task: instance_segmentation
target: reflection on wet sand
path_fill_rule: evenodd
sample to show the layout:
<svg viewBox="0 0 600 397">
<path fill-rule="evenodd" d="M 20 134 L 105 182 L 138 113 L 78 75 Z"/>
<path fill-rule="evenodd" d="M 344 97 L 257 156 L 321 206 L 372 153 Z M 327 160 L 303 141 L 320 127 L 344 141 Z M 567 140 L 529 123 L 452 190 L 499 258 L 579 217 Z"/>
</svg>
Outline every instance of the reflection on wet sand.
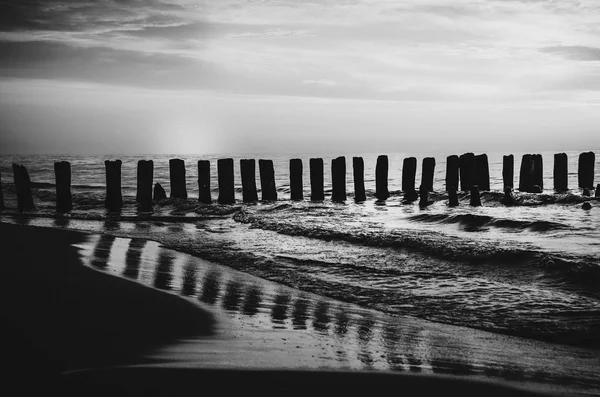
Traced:
<svg viewBox="0 0 600 397">
<path fill-rule="evenodd" d="M 405 318 L 398 318 L 309 294 L 246 275 L 230 269 L 207 263 L 188 255 L 160 247 L 157 243 L 140 239 L 119 239 L 106 235 L 89 237 L 88 245 L 81 251 L 83 262 L 103 271 L 116 273 L 149 285 L 186 296 L 194 297 L 216 309 L 243 315 L 241 319 L 255 319 L 254 326 L 266 323 L 279 331 L 308 332 L 327 341 L 334 358 L 345 365 L 366 369 L 386 369 L 394 371 L 428 372 L 457 375 L 475 375 L 521 381 L 568 383 L 574 375 L 551 373 L 544 368 L 544 360 L 551 365 L 553 357 L 536 358 L 540 362 L 523 359 L 520 351 L 504 352 L 496 348 L 496 359 L 488 357 L 489 351 L 481 352 L 480 340 L 471 340 L 465 335 L 436 331 L 424 331 L 423 325 L 414 325 Z M 594 375 L 588 375 L 588 379 L 593 383 Z M 125 255 L 119 254 L 127 246 Z M 123 256 L 124 265 L 118 263 Z"/>
</svg>

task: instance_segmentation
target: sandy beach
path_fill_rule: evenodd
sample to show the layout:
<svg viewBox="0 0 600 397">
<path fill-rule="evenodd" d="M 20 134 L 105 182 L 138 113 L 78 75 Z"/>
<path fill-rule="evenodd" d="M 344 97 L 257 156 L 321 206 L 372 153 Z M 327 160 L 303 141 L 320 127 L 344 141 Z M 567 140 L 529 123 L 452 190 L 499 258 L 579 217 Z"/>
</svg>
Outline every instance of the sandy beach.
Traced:
<svg viewBox="0 0 600 397">
<path fill-rule="evenodd" d="M 576 361 L 578 372 L 593 371 L 596 361 L 557 346 L 551 348 L 526 341 L 406 318 L 394 319 L 381 313 L 296 290 L 183 254 L 143 240 L 20 225 L 0 224 L 6 260 L 3 266 L 3 309 L 8 327 L 3 338 L 9 361 L 15 363 L 10 378 L 26 389 L 45 389 L 56 380 L 72 394 L 95 391 L 99 395 L 120 390 L 129 395 L 161 390 L 166 394 L 184 394 L 200 379 L 227 391 L 242 391 L 249 385 L 266 385 L 268 393 L 321 391 L 382 390 L 392 385 L 428 395 L 454 389 L 464 395 L 517 393 L 504 387 L 521 387 L 529 393 L 547 393 L 570 394 L 569 384 L 580 382 L 566 372 L 557 357 L 564 356 Z M 27 382 L 33 377 L 47 380 L 43 384 Z"/>
</svg>

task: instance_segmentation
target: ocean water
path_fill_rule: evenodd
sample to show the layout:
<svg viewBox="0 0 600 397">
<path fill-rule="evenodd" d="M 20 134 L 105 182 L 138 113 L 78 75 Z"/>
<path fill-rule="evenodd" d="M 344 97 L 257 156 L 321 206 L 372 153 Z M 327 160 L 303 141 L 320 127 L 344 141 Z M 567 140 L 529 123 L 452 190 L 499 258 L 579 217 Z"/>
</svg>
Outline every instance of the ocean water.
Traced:
<svg viewBox="0 0 600 397">
<path fill-rule="evenodd" d="M 569 192 L 556 195 L 552 188 L 553 153 L 543 153 L 544 171 L 544 191 L 540 194 L 515 192 L 517 205 L 508 208 L 502 202 L 502 153 L 489 153 L 491 191 L 482 193 L 483 207 L 470 208 L 468 193 L 459 193 L 460 206 L 448 208 L 444 181 L 446 153 L 434 154 L 436 161 L 434 187 L 428 208 L 420 208 L 417 202 L 405 203 L 401 191 L 402 158 L 409 156 L 417 157 L 417 187 L 420 180 L 421 163 L 424 153 L 389 153 L 389 199 L 382 203 L 374 199 L 376 154 L 346 153 L 348 200 L 344 203 L 331 203 L 331 159 L 339 155 L 278 156 L 269 154 L 158 156 L 1 156 L 0 163 L 6 208 L 0 215 L 0 220 L 88 230 L 128 238 L 145 238 L 266 279 L 396 316 L 407 316 L 558 344 L 574 345 L 596 351 L 600 351 L 600 200 L 583 196 L 577 185 L 577 165 L 579 152 L 569 152 Z M 168 163 L 169 158 L 183 158 L 186 163 L 188 200 L 169 199 L 155 205 L 152 213 L 138 213 L 135 205 L 136 167 L 139 159 L 154 159 L 154 181 L 162 184 L 168 194 L 170 189 Z M 278 201 L 242 205 L 239 160 L 243 158 L 266 158 L 274 161 Z M 216 159 L 234 157 L 237 204 L 233 205 L 199 204 L 196 161 L 210 160 L 213 199 L 218 198 Z M 67 217 L 55 215 L 53 162 L 61 160 L 71 161 L 74 209 Z M 120 214 L 108 214 L 104 208 L 105 179 L 104 159 L 122 159 L 122 183 L 126 206 Z M 25 165 L 34 184 L 35 210 L 25 216 L 17 213 L 11 166 L 13 162 Z M 309 202 L 310 191 L 308 161 L 310 157 L 323 157 L 325 164 L 325 201 Z M 289 157 L 302 158 L 304 166 L 304 201 L 292 202 L 289 198 Z M 367 202 L 353 202 L 352 156 L 364 157 Z M 514 153 L 516 187 L 522 153 Z M 596 183 L 600 183 L 600 164 L 596 161 Z M 592 204 L 591 211 L 580 208 L 586 200 Z"/>
</svg>

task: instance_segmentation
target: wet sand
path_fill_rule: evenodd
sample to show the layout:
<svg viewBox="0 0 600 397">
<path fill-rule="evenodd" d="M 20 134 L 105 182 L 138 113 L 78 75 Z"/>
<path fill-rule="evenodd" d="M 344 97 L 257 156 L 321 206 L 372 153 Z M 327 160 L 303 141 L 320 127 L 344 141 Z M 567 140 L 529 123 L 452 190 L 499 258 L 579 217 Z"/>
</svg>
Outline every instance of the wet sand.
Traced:
<svg viewBox="0 0 600 397">
<path fill-rule="evenodd" d="M 176 394 L 217 384 L 224 391 L 259 391 L 270 394 L 294 391 L 304 394 L 331 391 L 348 392 L 361 386 L 365 390 L 384 390 L 383 384 L 431 395 L 438 391 L 480 394 L 505 395 L 516 391 L 503 389 L 504 385 L 571 394 L 595 389 L 593 370 L 598 368 L 598 360 L 574 349 L 535 343 L 530 341 L 407 318 L 393 318 L 382 313 L 303 292 L 167 249 L 151 241 L 4 224 L 0 222 L 0 234 L 10 257 L 18 260 L 4 261 L 2 278 L 7 286 L 3 291 L 3 313 L 7 313 L 12 325 L 8 335 L 2 339 L 10 349 L 9 360 L 18 364 L 13 371 L 24 379 L 32 375 L 31 362 L 43 363 L 34 373 L 48 377 L 70 369 L 110 366 L 103 371 L 69 372 L 62 377 L 76 391 L 114 392 L 117 384 L 125 392 L 162 389 Z M 323 371 L 353 371 L 326 376 Z"/>
</svg>

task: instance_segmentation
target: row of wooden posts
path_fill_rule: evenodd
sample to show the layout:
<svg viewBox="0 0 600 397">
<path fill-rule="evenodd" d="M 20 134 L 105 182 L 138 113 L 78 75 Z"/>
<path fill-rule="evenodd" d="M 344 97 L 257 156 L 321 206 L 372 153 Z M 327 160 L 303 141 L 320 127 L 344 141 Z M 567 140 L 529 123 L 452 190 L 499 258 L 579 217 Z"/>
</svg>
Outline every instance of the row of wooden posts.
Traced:
<svg viewBox="0 0 600 397">
<path fill-rule="evenodd" d="M 466 153 L 460 156 L 454 155 L 447 157 L 445 183 L 451 205 L 458 205 L 457 190 L 471 192 L 471 205 L 480 205 L 479 192 L 490 190 L 490 182 L 488 158 L 486 154 Z M 402 178 L 402 190 L 407 201 L 413 201 L 420 197 L 420 205 L 427 205 L 427 195 L 433 188 L 435 157 L 423 158 L 421 183 L 418 194 L 415 188 L 417 160 L 414 156 L 403 159 Z M 166 199 L 166 193 L 160 184 L 153 185 L 153 160 L 139 160 L 137 166 L 137 189 L 136 200 L 141 208 L 151 208 L 154 201 Z M 519 191 L 539 193 L 543 190 L 543 167 L 542 156 L 538 154 L 527 154 L 522 157 L 519 182 Z M 121 160 L 105 161 L 106 187 L 105 207 L 110 211 L 119 211 L 123 206 L 121 183 Z M 56 183 L 56 198 L 57 212 L 64 213 L 72 211 L 71 178 L 70 162 L 62 161 L 54 164 Z M 228 158 L 217 160 L 218 182 L 218 204 L 235 204 L 234 173 L 234 159 Z M 23 165 L 12 164 L 19 211 L 28 211 L 34 208 L 28 172 Z M 254 159 L 241 159 L 240 165 L 243 201 L 249 203 L 258 201 L 255 170 L 257 165 Z M 346 201 L 346 157 L 339 157 L 332 160 L 331 166 L 332 180 L 332 201 L 341 202 Z M 185 162 L 180 159 L 170 159 L 169 164 L 170 174 L 171 198 L 187 199 Z M 262 201 L 277 201 L 273 161 L 261 159 L 258 161 L 262 196 Z M 580 153 L 578 168 L 578 185 L 588 196 L 593 188 L 595 157 L 593 152 Z M 322 158 L 311 158 L 309 162 L 310 170 L 311 201 L 324 201 L 324 164 Z M 388 182 L 389 163 L 386 154 L 377 157 L 375 198 L 383 201 L 389 197 Z M 303 200 L 303 165 L 301 159 L 295 158 L 289 162 L 291 200 Z M 559 192 L 568 191 L 568 159 L 565 153 L 554 154 L 554 189 Z M 212 203 L 210 176 L 210 161 L 198 160 L 199 202 L 208 204 Z M 364 162 L 362 157 L 353 157 L 354 198 L 356 202 L 366 201 L 364 181 Z M 503 179 L 505 194 L 509 195 L 513 188 L 514 172 L 514 155 L 503 156 Z M 0 209 L 4 208 L 2 189 L 0 189 Z M 596 197 L 600 196 L 600 184 L 596 189 Z"/>
</svg>

